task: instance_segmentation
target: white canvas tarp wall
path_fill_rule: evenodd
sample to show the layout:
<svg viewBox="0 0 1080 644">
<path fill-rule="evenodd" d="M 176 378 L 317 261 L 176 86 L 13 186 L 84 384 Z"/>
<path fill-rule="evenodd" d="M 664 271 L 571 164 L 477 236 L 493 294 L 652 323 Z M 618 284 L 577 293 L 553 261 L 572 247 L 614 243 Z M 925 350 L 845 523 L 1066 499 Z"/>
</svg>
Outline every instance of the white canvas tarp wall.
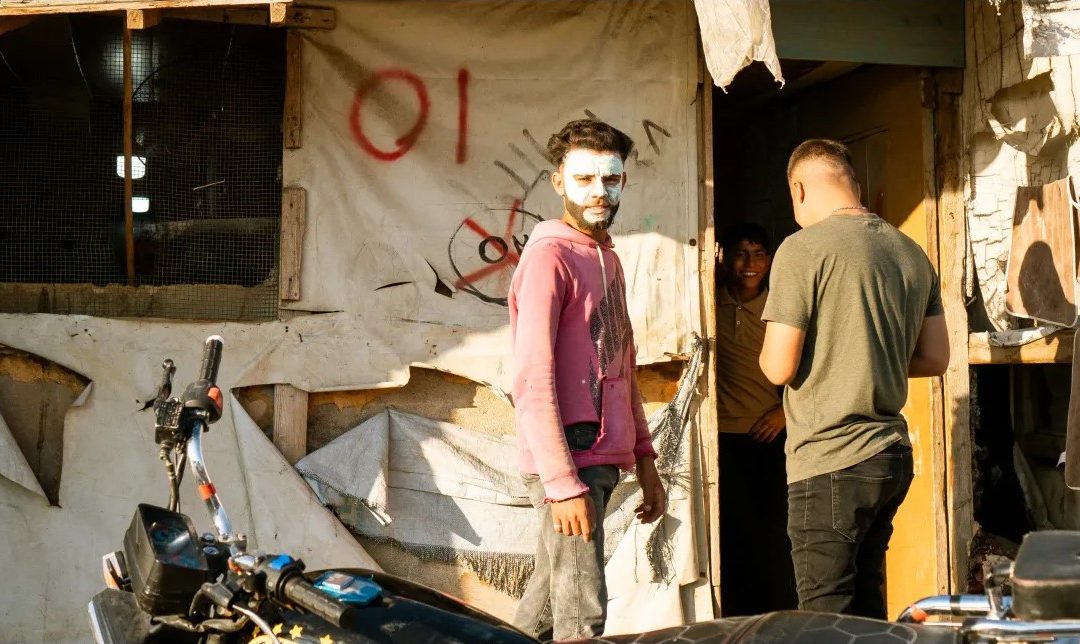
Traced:
<svg viewBox="0 0 1080 644">
<path fill-rule="evenodd" d="M 285 155 L 283 183 L 305 187 L 308 196 L 301 297 L 291 308 L 322 313 L 281 322 L 246 324 L 108 320 L 81 316 L 0 315 L 0 342 L 62 364 L 93 382 L 84 404 L 67 411 L 59 508 L 24 486 L 0 476 L 1 637 L 23 642 L 83 642 L 88 637 L 85 603 L 100 586 L 100 555 L 117 548 L 137 502 L 165 503 L 164 477 L 153 440 L 152 415 L 138 409 L 154 392 L 163 356 L 178 359 L 178 383 L 192 378 L 203 337 L 220 333 L 227 341 L 220 381 L 227 388 L 286 382 L 310 392 L 402 385 L 412 364 L 426 364 L 507 389 L 508 333 L 504 297 L 515 249 L 534 221 L 559 215 L 560 205 L 546 184 L 547 163 L 536 147 L 568 120 L 592 114 L 627 131 L 639 144 L 628 165 L 629 183 L 613 234 L 624 264 L 641 363 L 665 360 L 669 354 L 689 353 L 690 331 L 698 326 L 696 87 L 698 68 L 693 8 L 683 2 L 566 2 L 446 2 L 339 3 L 337 30 L 305 35 L 303 51 L 304 146 Z M 292 550 L 313 565 L 373 565 L 367 555 L 324 508 L 230 396 L 226 413 L 206 441 L 211 471 L 236 524 L 261 548 Z M 187 477 L 186 507 L 201 528 L 209 527 Z M 17 479 L 26 479 L 19 459 L 2 458 Z"/>
<path fill-rule="evenodd" d="M 503 382 L 508 334 L 504 300 L 519 248 L 537 220 L 560 216 L 563 207 L 547 181 L 551 166 L 540 151 L 550 135 L 570 120 L 595 115 L 632 135 L 638 147 L 627 165 L 629 182 L 614 230 L 616 249 L 624 263 L 640 362 L 649 363 L 682 351 L 697 314 L 696 249 L 688 244 L 697 235 L 696 40 L 692 9 L 686 2 L 541 3 L 421 2 L 339 4 L 335 30 L 305 34 L 303 53 L 304 126 L 302 148 L 285 153 L 284 181 L 307 189 L 310 226 L 304 242 L 300 310 L 350 310 L 373 337 L 405 363 L 423 362 L 488 382 Z"/>
</svg>

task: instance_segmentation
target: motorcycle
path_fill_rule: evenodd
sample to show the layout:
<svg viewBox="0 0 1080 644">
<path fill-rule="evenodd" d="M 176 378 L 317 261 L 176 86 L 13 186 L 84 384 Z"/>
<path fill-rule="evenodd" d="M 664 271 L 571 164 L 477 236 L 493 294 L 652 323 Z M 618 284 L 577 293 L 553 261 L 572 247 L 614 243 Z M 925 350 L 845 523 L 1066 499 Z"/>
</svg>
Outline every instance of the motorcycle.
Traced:
<svg viewBox="0 0 1080 644">
<path fill-rule="evenodd" d="M 88 608 L 92 631 L 98 644 L 136 644 L 163 642 L 281 644 L 290 642 L 411 644 L 416 643 L 451 643 L 534 644 L 538 641 L 504 622 L 443 593 L 385 573 L 353 568 L 307 572 L 302 561 L 287 554 L 249 551 L 245 536 L 235 530 L 210 479 L 203 456 L 203 437 L 222 412 L 222 394 L 216 383 L 224 343 L 218 335 L 206 339 L 198 379 L 189 384 L 180 397 L 171 397 L 174 362 L 166 358 L 155 401 L 155 437 L 171 489 L 167 508 L 140 503 L 123 538 L 123 548 L 102 557 L 105 588 L 91 599 Z M 798 644 L 908 642 L 931 644 L 974 642 L 1080 641 L 1080 532 L 1051 531 L 1028 535 L 1014 563 L 993 569 L 986 579 L 987 595 L 931 596 L 912 605 L 894 622 L 849 616 L 793 611 L 720 619 L 645 633 L 594 638 L 583 642 L 626 644 L 793 642 Z M 179 512 L 179 489 L 188 463 L 216 531 L 199 534 L 189 516 Z M 1002 592 L 1007 581 L 1013 585 L 1011 597 Z"/>
</svg>

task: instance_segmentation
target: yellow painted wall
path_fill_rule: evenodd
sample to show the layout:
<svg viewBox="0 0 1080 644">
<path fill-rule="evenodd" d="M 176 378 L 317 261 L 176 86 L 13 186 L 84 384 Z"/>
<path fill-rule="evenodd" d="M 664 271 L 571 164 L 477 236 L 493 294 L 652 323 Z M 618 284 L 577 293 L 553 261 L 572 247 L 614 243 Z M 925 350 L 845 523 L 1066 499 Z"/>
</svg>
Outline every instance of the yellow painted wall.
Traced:
<svg viewBox="0 0 1080 644">
<path fill-rule="evenodd" d="M 864 202 L 925 248 L 927 243 L 927 213 L 923 204 L 925 163 L 922 145 L 922 114 L 919 69 L 898 67 L 864 67 L 833 82 L 812 90 L 800 101 L 798 118 L 801 137 L 825 136 L 850 141 L 858 163 L 865 162 L 860 170 L 860 181 L 864 186 Z M 894 523 L 895 530 L 887 558 L 887 595 L 890 617 L 894 617 L 911 601 L 940 592 L 938 581 L 946 571 L 938 569 L 935 539 L 932 468 L 934 443 L 932 432 L 931 380 L 927 379 L 911 380 L 908 401 L 903 412 L 908 421 L 915 459 L 915 479 Z"/>
</svg>

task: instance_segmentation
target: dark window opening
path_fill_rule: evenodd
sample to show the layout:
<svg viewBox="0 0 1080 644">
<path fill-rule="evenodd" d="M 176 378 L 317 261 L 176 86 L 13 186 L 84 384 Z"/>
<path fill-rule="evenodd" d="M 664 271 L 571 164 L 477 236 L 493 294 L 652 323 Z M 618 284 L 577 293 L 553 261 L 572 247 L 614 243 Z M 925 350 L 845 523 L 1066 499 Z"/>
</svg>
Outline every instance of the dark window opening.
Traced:
<svg viewBox="0 0 1080 644">
<path fill-rule="evenodd" d="M 130 288 L 125 250 L 122 19 L 111 16 L 77 15 L 44 17 L 0 37 L 0 293 L 0 310 L 7 312 L 49 312 L 221 319 L 271 319 L 278 307 L 278 236 L 281 202 L 282 114 L 284 99 L 285 31 L 260 27 L 168 20 L 153 28 L 132 33 L 132 196 L 135 288 Z"/>
</svg>

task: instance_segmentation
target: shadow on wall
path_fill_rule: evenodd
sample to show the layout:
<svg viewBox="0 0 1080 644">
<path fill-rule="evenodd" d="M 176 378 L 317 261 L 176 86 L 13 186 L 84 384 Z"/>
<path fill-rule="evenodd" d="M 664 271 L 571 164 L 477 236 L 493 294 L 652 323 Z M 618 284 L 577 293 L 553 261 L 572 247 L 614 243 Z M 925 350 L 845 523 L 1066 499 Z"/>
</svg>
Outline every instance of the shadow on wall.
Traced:
<svg viewBox="0 0 1080 644">
<path fill-rule="evenodd" d="M 1064 293 L 1059 277 L 1052 248 L 1042 240 L 1031 244 L 1025 253 L 1018 280 L 1020 297 L 1025 309 L 1030 312 L 1037 312 L 1040 318 L 1067 324 L 1075 320 L 1077 314 L 1074 293 Z"/>
</svg>

